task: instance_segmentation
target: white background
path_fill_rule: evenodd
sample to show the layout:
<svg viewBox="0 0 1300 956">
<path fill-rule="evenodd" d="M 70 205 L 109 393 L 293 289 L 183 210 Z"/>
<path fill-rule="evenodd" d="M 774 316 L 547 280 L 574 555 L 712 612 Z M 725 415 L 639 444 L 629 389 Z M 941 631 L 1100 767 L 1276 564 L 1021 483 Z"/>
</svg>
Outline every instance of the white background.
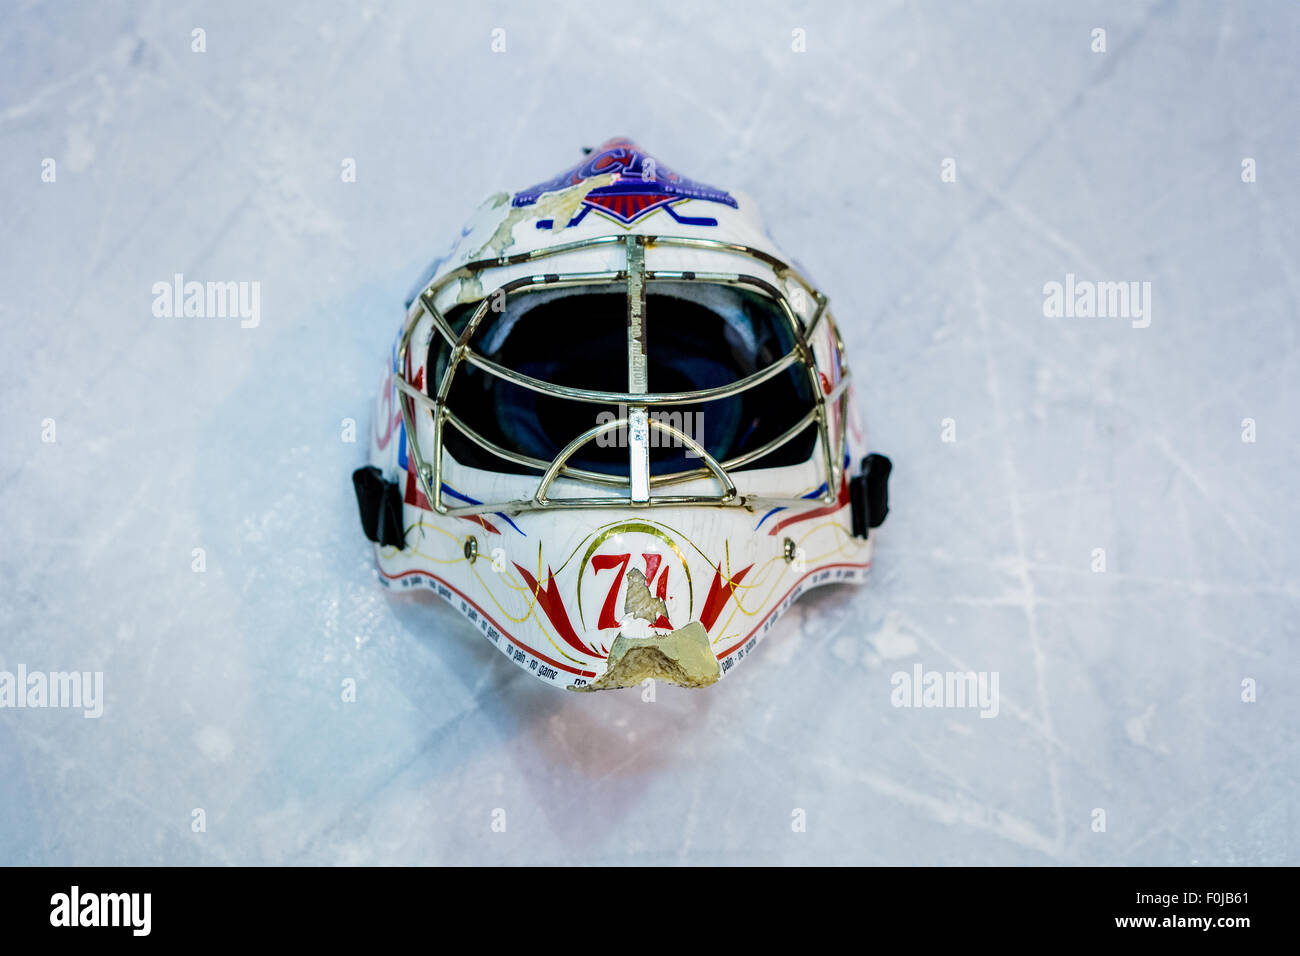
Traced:
<svg viewBox="0 0 1300 956">
<path fill-rule="evenodd" d="M 0 18 L 0 669 L 104 671 L 106 703 L 99 721 L 65 710 L 0 710 L 0 863 L 990 863 L 1179 864 L 1296 863 L 1298 623 L 1297 382 L 1300 12 L 1294 3 L 886 4 L 629 4 L 235 3 L 44 4 L 1 0 Z M 611 135 L 631 135 L 682 174 L 758 197 L 773 233 L 828 293 L 847 339 L 874 447 L 893 456 L 892 506 L 867 587 L 822 589 L 803 601 L 734 677 L 705 692 L 562 694 L 516 668 L 437 599 L 382 591 L 357 520 L 349 476 L 365 448 L 339 439 L 345 417 L 365 430 L 406 289 L 487 194 L 541 182 Z M 915 666 L 1000 673 L 1000 715 L 891 707 L 890 674 Z M 151 286 L 180 272 L 188 279 L 260 281 L 262 323 L 153 317 Z M 1042 287 L 1066 277 L 1152 283 L 1152 322 L 1044 318 Z M 492 28 L 506 29 L 507 52 L 490 52 Z M 1258 182 L 1242 183 L 1242 158 L 1257 160 Z M 206 29 L 207 52 L 191 53 L 192 28 Z M 1107 53 L 1092 52 L 1092 28 L 1107 29 Z M 343 679 L 358 681 L 357 703 L 340 701 Z M 191 572 L 192 549 L 206 549 L 207 573 Z M 1258 702 L 1241 702 L 1244 678 L 1258 681 Z M 957 159 L 957 182 L 940 182 L 945 157 Z M 57 182 L 41 182 L 43 158 L 57 160 Z M 956 420 L 957 442 L 940 441 L 942 419 Z M 1106 549 L 1106 573 L 1091 572 L 1093 548 Z M 793 29 L 806 30 L 807 53 L 791 51 Z"/>
</svg>

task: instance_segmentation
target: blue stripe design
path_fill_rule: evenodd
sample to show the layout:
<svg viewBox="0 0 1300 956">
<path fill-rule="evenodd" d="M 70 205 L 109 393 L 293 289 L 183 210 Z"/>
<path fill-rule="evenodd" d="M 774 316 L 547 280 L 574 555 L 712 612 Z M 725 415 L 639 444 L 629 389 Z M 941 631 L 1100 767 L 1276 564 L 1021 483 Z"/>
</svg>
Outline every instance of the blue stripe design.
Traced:
<svg viewBox="0 0 1300 956">
<path fill-rule="evenodd" d="M 466 503 L 474 505 L 482 504 L 482 502 L 473 498 L 458 492 L 450 487 L 444 482 L 441 487 L 443 492 Z M 507 523 L 519 533 L 524 536 L 526 535 L 509 517 L 500 512 L 494 512 L 493 514 L 499 517 Z"/>
<path fill-rule="evenodd" d="M 807 499 L 817 497 L 827 490 L 827 483 L 822 483 L 817 489 L 800 497 Z M 759 530 L 764 522 L 772 515 L 785 509 L 784 505 L 773 509 L 766 513 L 755 527 L 755 531 Z M 852 457 L 846 453 L 844 461 L 844 467 L 847 471 Z"/>
<path fill-rule="evenodd" d="M 785 506 L 780 506 L 769 511 L 763 516 L 755 527 L 755 531 L 759 530 L 764 522 L 772 515 L 780 511 L 786 510 Z M 817 489 L 800 497 L 806 499 L 815 498 L 824 493 L 827 487 L 826 483 L 822 483 Z"/>
</svg>

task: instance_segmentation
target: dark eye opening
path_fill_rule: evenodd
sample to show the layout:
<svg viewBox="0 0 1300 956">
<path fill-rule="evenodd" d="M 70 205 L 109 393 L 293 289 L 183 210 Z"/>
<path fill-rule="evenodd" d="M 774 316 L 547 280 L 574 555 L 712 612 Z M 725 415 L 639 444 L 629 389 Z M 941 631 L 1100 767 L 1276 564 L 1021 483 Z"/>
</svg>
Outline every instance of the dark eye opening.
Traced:
<svg viewBox="0 0 1300 956">
<path fill-rule="evenodd" d="M 682 282 L 650 285 L 645 313 L 649 389 L 658 392 L 694 391 L 729 384 L 771 366 L 794 348 L 795 338 L 778 304 L 764 295 L 741 287 Z M 489 312 L 471 340 L 472 348 L 505 367 L 556 385 L 623 393 L 628 387 L 627 301 L 624 290 L 584 289 L 516 295 L 502 312 Z M 573 438 L 600 422 L 617 420 L 627 409 L 539 393 L 462 362 L 453 379 L 447 406 L 482 438 L 513 452 L 549 463 Z M 696 439 L 719 463 L 756 450 L 791 429 L 812 409 L 814 400 L 806 369 L 798 362 L 769 379 L 727 398 L 651 409 L 651 415 Z M 574 467 L 606 475 L 626 475 L 630 463 L 625 437 L 613 431 L 579 449 L 568 462 Z M 444 430 L 444 448 L 459 462 L 474 467 L 515 474 L 538 474 L 537 470 L 498 457 L 452 427 Z M 703 461 L 684 443 L 667 431 L 651 428 L 650 471 L 655 476 L 700 468 Z M 805 462 L 815 449 L 816 429 L 812 422 L 789 441 L 740 469 L 777 467 Z M 429 393 L 435 395 L 450 352 L 441 336 L 436 335 L 429 354 Z M 453 328 L 462 332 L 476 305 L 460 305 L 446 315 Z"/>
</svg>

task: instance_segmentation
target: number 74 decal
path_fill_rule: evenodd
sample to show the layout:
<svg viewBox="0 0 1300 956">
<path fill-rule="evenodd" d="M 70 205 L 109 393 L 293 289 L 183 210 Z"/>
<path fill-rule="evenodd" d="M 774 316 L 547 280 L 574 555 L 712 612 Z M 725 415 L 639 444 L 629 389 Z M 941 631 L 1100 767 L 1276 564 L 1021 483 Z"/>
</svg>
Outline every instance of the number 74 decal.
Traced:
<svg viewBox="0 0 1300 956">
<path fill-rule="evenodd" d="M 621 627 L 621 622 L 616 615 L 617 601 L 631 557 L 631 553 L 616 554 L 599 554 L 591 558 L 591 566 L 595 574 L 617 568 L 613 581 L 602 605 L 597 627 L 603 629 Z M 634 568 L 635 576 L 629 580 L 629 588 L 640 587 L 647 590 L 654 584 L 654 595 L 661 609 L 665 608 L 667 598 L 668 578 L 668 566 L 662 566 L 663 555 L 656 553 L 641 553 L 645 563 L 644 576 L 640 582 L 635 579 L 640 576 L 640 571 Z M 662 609 L 650 626 L 657 628 L 671 629 L 672 625 Z"/>
</svg>

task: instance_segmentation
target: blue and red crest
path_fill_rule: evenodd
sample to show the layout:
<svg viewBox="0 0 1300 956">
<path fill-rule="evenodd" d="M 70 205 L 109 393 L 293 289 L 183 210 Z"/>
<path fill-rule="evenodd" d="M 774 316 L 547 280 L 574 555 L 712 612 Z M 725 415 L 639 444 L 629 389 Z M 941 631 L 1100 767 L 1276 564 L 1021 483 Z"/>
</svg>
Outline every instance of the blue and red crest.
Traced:
<svg viewBox="0 0 1300 956">
<path fill-rule="evenodd" d="M 593 210 L 629 226 L 661 208 L 680 224 L 701 226 L 717 226 L 717 220 L 710 217 L 690 217 L 679 214 L 673 206 L 687 200 L 699 200 L 720 203 L 737 209 L 737 201 L 723 190 L 691 180 L 670 170 L 630 140 L 614 139 L 604 144 L 578 165 L 549 180 L 514 194 L 512 206 L 523 207 L 536 203 L 542 194 L 569 188 L 593 177 L 611 174 L 615 177 L 613 182 L 593 189 L 584 196 L 581 209 L 565 226 L 575 226 Z M 553 220 L 538 220 L 537 228 L 553 228 Z"/>
</svg>

